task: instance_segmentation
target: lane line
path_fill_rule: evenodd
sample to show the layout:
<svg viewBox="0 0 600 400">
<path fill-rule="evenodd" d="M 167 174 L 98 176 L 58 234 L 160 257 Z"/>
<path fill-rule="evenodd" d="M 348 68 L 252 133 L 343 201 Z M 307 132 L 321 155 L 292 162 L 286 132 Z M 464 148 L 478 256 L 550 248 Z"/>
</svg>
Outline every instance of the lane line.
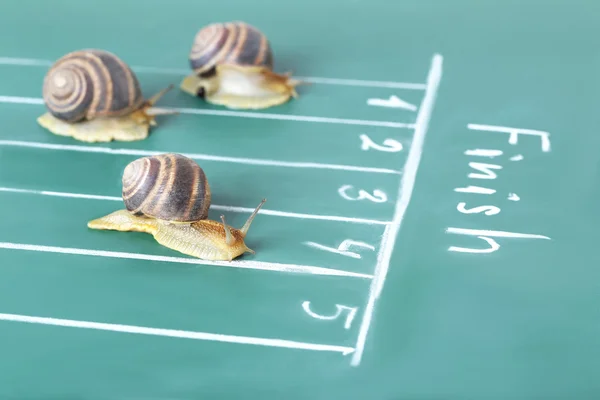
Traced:
<svg viewBox="0 0 600 400">
<path fill-rule="evenodd" d="M 305 116 L 265 113 L 221 110 L 194 109 L 187 108 L 171 108 L 185 114 L 211 115 L 216 116 L 236 117 L 260 119 L 283 120 L 289 121 L 308 122 L 336 124 L 365 126 L 378 127 L 414 129 L 415 124 L 411 123 L 406 123 L 383 121 L 363 120 L 325 117 Z"/>
<path fill-rule="evenodd" d="M 74 320 L 43 317 L 13 314 L 0 313 L 0 320 L 6 321 L 66 327 L 109 331 L 127 333 L 200 340 L 264 346 L 318 351 L 339 352 L 345 355 L 351 354 L 355 350 L 350 347 L 293 341 L 289 340 L 265 338 L 241 336 L 203 332 L 156 328 L 128 325 Z"/>
<path fill-rule="evenodd" d="M 296 76 L 294 78 L 312 83 L 347 86 L 374 87 L 414 90 L 426 90 L 426 84 L 420 83 L 395 82 L 387 81 L 360 80 L 354 79 L 345 79 L 318 77 Z M 16 65 L 23 66 L 50 67 L 53 62 L 49 60 L 24 58 L 0 57 L 0 65 Z M 137 72 L 148 73 L 154 73 L 172 75 L 179 75 L 184 76 L 192 72 L 188 69 L 151 67 L 147 66 L 132 66 L 132 69 Z"/>
<path fill-rule="evenodd" d="M 282 167 L 294 168 L 315 169 L 340 170 L 345 171 L 390 174 L 400 175 L 402 171 L 384 168 L 333 164 L 316 163 L 312 162 L 296 162 L 261 159 L 220 156 L 197 153 L 180 153 L 190 158 L 197 160 L 223 162 L 251 165 Z M 67 145 L 36 142 L 9 140 L 0 140 L 0 146 L 22 147 L 55 150 L 108 154 L 115 155 L 146 156 L 156 155 L 166 153 L 171 151 L 155 151 L 132 149 L 115 149 L 107 147 L 75 145 Z"/>
<path fill-rule="evenodd" d="M 398 195 L 399 201 L 397 202 L 392 223 L 385 228 L 379 251 L 373 280 L 371 284 L 369 298 L 363 316 L 354 353 L 351 362 L 351 366 L 359 366 L 373 315 L 375 305 L 382 291 L 389 268 L 395 242 L 412 195 L 423 149 L 425 139 L 442 74 L 442 63 L 443 59 L 441 55 L 435 54 L 432 61 L 427 81 L 427 89 L 417 116 L 416 128 L 404 168 L 404 173 L 401 179 Z"/>
<path fill-rule="evenodd" d="M 260 119 L 323 123 L 364 126 L 413 129 L 415 125 L 412 123 L 406 123 L 383 121 L 377 121 L 353 119 L 307 116 L 276 114 L 272 113 L 219 110 L 167 107 L 161 107 L 161 108 L 178 111 L 183 114 L 204 115 L 247 118 Z M 0 96 L 0 103 L 27 104 L 43 105 L 43 99 L 39 98 L 12 96 Z"/>
<path fill-rule="evenodd" d="M 292 218 L 318 220 L 334 221 L 374 225 L 386 225 L 391 222 L 387 221 L 328 215 L 309 214 L 289 212 L 265 209 L 261 208 L 257 214 Z M 26 189 L 7 187 L 0 187 L 0 192 L 7 192 L 71 198 L 76 198 L 113 201 L 122 202 L 122 197 L 62 192 Z M 211 204 L 211 210 L 251 214 L 255 208 L 247 207 L 227 206 L 221 205 Z"/>
<path fill-rule="evenodd" d="M 175 263 L 236 268 L 312 275 L 329 276 L 349 277 L 367 279 L 372 279 L 372 275 L 328 268 L 313 266 L 279 263 L 255 261 L 212 261 L 193 258 L 166 256 L 162 256 L 147 254 L 110 251 L 52 246 L 5 242 L 0 242 L 0 249 L 63 254 L 89 256 L 110 258 L 129 259 Z"/>
</svg>

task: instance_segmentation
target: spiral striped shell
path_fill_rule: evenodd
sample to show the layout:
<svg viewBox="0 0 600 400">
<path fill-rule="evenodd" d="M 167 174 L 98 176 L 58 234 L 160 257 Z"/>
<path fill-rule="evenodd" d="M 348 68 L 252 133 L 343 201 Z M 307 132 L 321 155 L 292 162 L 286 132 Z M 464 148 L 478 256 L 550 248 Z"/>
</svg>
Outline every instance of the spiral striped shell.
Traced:
<svg viewBox="0 0 600 400">
<path fill-rule="evenodd" d="M 227 63 L 241 65 L 265 66 L 273 69 L 273 53 L 267 37 L 256 28 L 243 22 L 230 22 L 226 23 L 214 23 L 206 26 L 199 30 L 194 38 L 193 45 L 189 57 L 191 67 L 199 76 L 208 73 L 218 64 Z"/>
<path fill-rule="evenodd" d="M 191 159 L 179 154 L 168 153 L 159 155 L 144 157 L 134 160 L 125 167 L 122 179 L 122 197 L 128 211 L 137 216 L 145 216 L 163 220 L 178 222 L 190 222 L 208 218 L 207 217 L 211 201 L 211 194 L 209 184 L 204 172 L 200 166 Z"/>
<path fill-rule="evenodd" d="M 140 107 L 144 101 L 138 80 L 132 70 L 120 59 L 115 55 L 104 50 L 88 49 L 69 53 L 57 60 L 51 67 L 44 78 L 43 89 L 43 98 L 49 112 L 58 119 L 69 122 L 76 122 L 101 116 L 105 117 L 126 115 Z"/>
</svg>

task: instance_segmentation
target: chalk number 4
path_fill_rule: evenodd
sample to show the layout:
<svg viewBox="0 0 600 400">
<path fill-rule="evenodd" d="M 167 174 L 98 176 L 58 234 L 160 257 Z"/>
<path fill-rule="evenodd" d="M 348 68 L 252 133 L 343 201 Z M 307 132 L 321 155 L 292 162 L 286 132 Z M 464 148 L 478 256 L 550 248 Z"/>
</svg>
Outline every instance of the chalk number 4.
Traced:
<svg viewBox="0 0 600 400">
<path fill-rule="evenodd" d="M 336 304 L 336 310 L 335 314 L 331 315 L 321 315 L 313 312 L 310 308 L 310 301 L 304 301 L 302 304 L 304 311 L 309 315 L 314 318 L 324 320 L 335 320 L 343 314 L 341 313 L 346 313 L 346 317 L 344 325 L 344 329 L 349 329 L 357 311 L 357 307 L 350 307 L 342 305 Z"/>
</svg>

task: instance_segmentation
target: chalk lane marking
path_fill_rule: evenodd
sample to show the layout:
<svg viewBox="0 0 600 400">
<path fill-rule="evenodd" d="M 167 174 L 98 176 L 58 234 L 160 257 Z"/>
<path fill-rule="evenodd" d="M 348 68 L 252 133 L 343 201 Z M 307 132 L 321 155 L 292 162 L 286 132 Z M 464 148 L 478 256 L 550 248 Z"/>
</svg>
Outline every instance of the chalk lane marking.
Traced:
<svg viewBox="0 0 600 400">
<path fill-rule="evenodd" d="M 347 86 L 374 87 L 391 88 L 413 90 L 425 90 L 427 85 L 420 83 L 394 82 L 386 81 L 361 80 L 351 79 L 345 79 L 318 77 L 295 76 L 295 78 L 301 80 L 313 83 L 322 84 Z M 0 57 L 0 65 L 12 65 L 42 67 L 49 67 L 53 64 L 51 60 L 23 58 L 5 57 Z M 155 73 L 173 75 L 186 75 L 190 73 L 190 70 L 173 68 L 164 68 L 144 66 L 132 66 L 132 70 L 145 73 Z"/>
<path fill-rule="evenodd" d="M 366 279 L 372 279 L 372 275 L 314 266 L 254 261 L 211 261 L 194 258 L 190 258 L 167 256 L 162 256 L 146 254 L 109 251 L 77 248 L 73 248 L 5 242 L 0 242 L 0 249 L 29 251 L 36 252 L 66 254 L 111 258 L 130 259 L 176 263 L 248 269 L 290 273 L 329 276 L 352 277 Z"/>
<path fill-rule="evenodd" d="M 6 321 L 76 328 L 100 330 L 127 333 L 179 338 L 234 343 L 307 350 L 320 351 L 337 352 L 347 355 L 352 353 L 354 349 L 350 347 L 301 342 L 279 339 L 239 336 L 204 332 L 185 331 L 181 330 L 156 328 L 128 325 L 95 322 L 44 317 L 0 313 L 0 320 Z"/>
<path fill-rule="evenodd" d="M 376 302 L 382 291 L 390 263 L 397 236 L 412 195 L 423 149 L 424 142 L 442 74 L 442 67 L 443 57 L 439 54 L 434 54 L 427 80 L 427 88 L 416 119 L 415 129 L 401 181 L 398 196 L 399 200 L 396 205 L 392 223 L 385 228 L 381 243 L 374 275 L 370 288 L 369 298 L 363 316 L 354 353 L 351 362 L 351 366 L 358 366 L 360 363 Z"/>
<path fill-rule="evenodd" d="M 316 169 L 324 169 L 387 174 L 401 174 L 401 171 L 383 168 L 332 164 L 315 163 L 311 162 L 293 162 L 263 159 L 220 156 L 196 153 L 180 153 L 192 159 L 208 161 L 224 162 L 241 164 L 295 168 Z M 171 151 L 155 151 L 131 149 L 116 149 L 105 147 L 53 144 L 48 143 L 8 140 L 0 140 L 0 146 L 24 147 L 55 150 L 83 152 L 99 153 L 115 155 L 148 156 L 161 154 Z"/>
<path fill-rule="evenodd" d="M 265 215 L 302 219 L 323 220 L 365 224 L 374 225 L 386 225 L 391 222 L 385 221 L 368 219 L 338 216 L 310 214 L 296 213 L 265 209 L 261 208 L 258 213 Z M 98 200 L 117 201 L 122 202 L 122 197 L 113 196 L 97 195 L 74 193 L 39 190 L 26 189 L 7 187 L 0 187 L 0 192 L 5 192 L 29 194 L 49 196 Z M 241 213 L 252 213 L 255 208 L 219 205 L 213 204 L 210 209 L 221 211 Z"/>
<path fill-rule="evenodd" d="M 368 249 L 374 252 L 375 247 L 365 242 L 350 239 L 346 239 L 341 242 L 337 248 L 332 247 L 328 246 L 318 243 L 310 241 L 305 241 L 304 244 L 308 246 L 316 249 L 338 254 L 345 256 L 350 257 L 357 259 L 361 259 L 363 257 L 357 252 L 350 251 L 350 248 L 354 246 Z"/>
<path fill-rule="evenodd" d="M 235 111 L 188 108 L 164 107 L 161 108 L 177 111 L 182 114 L 190 114 L 246 118 L 276 120 L 281 120 L 303 122 L 310 122 L 349 125 L 369 126 L 376 127 L 402 128 L 413 129 L 415 124 L 407 123 L 384 121 L 376 121 L 325 117 L 292 115 L 256 112 Z M 33 105 L 43 105 L 43 99 L 39 98 L 12 96 L 0 96 L 0 103 L 28 104 Z"/>
<path fill-rule="evenodd" d="M 395 108 L 404 109 L 412 111 L 416 111 L 418 107 L 401 99 L 397 96 L 393 95 L 387 99 L 377 98 L 369 98 L 366 103 L 371 106 L 382 107 Z"/>
</svg>

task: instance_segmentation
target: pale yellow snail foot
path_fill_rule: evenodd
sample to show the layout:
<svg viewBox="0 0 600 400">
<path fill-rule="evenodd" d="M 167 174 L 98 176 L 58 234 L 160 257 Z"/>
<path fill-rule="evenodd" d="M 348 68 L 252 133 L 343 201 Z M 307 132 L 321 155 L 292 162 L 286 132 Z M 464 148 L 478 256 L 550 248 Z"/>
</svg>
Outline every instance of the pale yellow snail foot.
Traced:
<svg viewBox="0 0 600 400">
<path fill-rule="evenodd" d="M 193 96 L 197 95 L 199 89 L 202 85 L 203 80 L 201 80 L 197 75 L 192 74 L 185 77 L 181 82 L 179 87 L 183 91 Z"/>
<path fill-rule="evenodd" d="M 100 218 L 89 221 L 87 225 L 89 228 L 97 230 L 112 230 L 124 232 L 139 232 L 148 233 L 154 235 L 158 229 L 156 220 L 149 218 L 136 216 L 123 209 L 111 213 Z"/>
<path fill-rule="evenodd" d="M 117 141 L 137 141 L 142 140 L 148 137 L 151 126 L 157 125 L 155 119 L 157 115 L 179 114 L 173 110 L 154 107 L 154 104 L 168 91 L 172 89 L 172 84 L 149 99 L 137 110 L 126 115 L 122 116 L 98 117 L 93 119 L 76 122 L 66 122 L 54 117 L 51 113 L 47 112 L 39 117 L 37 120 L 40 125 L 54 134 L 61 136 L 72 137 L 77 140 L 90 143 Z"/>
<path fill-rule="evenodd" d="M 291 73 L 283 74 L 278 74 L 263 66 L 243 66 L 231 64 L 222 64 L 217 66 L 215 74 L 205 78 L 192 75 L 185 77 L 180 86 L 182 90 L 189 94 L 196 96 L 202 87 L 204 92 L 201 96 L 209 103 L 235 109 L 263 109 L 283 104 L 291 98 L 298 98 L 296 87 L 304 82 L 291 78 Z"/>
<path fill-rule="evenodd" d="M 254 250 L 247 247 L 244 240 L 252 221 L 266 200 L 263 200 L 251 215 L 241 229 L 237 229 L 227 226 L 225 219 L 221 215 L 221 222 L 209 220 L 202 220 L 192 223 L 172 223 L 155 219 L 135 216 L 126 210 L 119 210 L 97 219 L 88 222 L 88 228 L 102 230 L 112 230 L 124 232 L 142 232 L 151 234 L 159 244 L 168 248 L 190 256 L 206 260 L 221 261 L 231 261 L 247 252 L 255 254 Z"/>
<path fill-rule="evenodd" d="M 72 137 L 77 140 L 90 143 L 117 141 L 136 141 L 145 139 L 149 132 L 150 122 L 146 122 L 140 123 L 138 119 L 130 115 L 122 117 L 114 117 L 98 118 L 91 120 L 73 123 L 69 123 L 56 118 L 49 113 L 45 113 L 37 119 L 38 123 L 43 127 L 55 135 Z"/>
</svg>

